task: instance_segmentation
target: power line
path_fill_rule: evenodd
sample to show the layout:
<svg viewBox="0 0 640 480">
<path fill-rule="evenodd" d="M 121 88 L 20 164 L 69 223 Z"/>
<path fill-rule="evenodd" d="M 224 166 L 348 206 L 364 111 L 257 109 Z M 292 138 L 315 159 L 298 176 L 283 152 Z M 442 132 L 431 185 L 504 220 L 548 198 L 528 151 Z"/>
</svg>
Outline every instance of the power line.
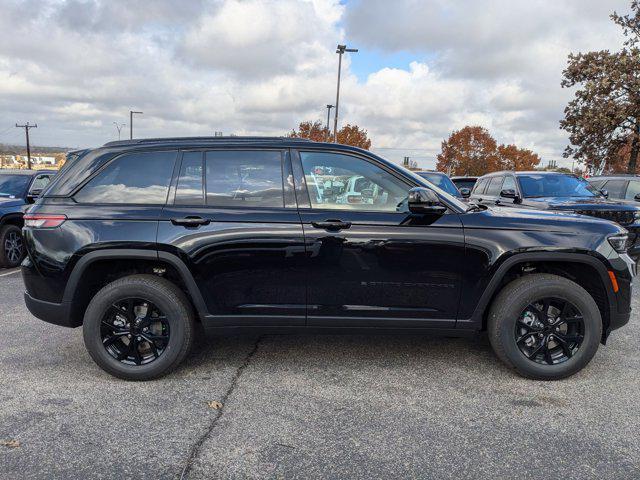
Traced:
<svg viewBox="0 0 640 480">
<path fill-rule="evenodd" d="M 18 128 L 24 128 L 25 130 L 26 139 L 27 157 L 27 169 L 31 169 L 30 143 L 29 140 L 29 130 L 32 128 L 37 128 L 37 124 L 31 125 L 30 125 L 28 121 L 25 125 L 19 125 L 16 123 L 15 127 Z"/>
</svg>

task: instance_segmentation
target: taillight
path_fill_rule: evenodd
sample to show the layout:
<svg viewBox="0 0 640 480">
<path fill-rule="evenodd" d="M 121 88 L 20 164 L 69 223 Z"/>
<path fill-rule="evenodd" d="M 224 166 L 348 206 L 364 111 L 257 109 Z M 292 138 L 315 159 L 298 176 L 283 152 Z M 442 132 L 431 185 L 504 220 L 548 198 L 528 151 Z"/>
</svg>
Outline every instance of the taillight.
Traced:
<svg viewBox="0 0 640 480">
<path fill-rule="evenodd" d="M 25 214 L 23 218 L 25 227 L 44 228 L 53 228 L 58 227 L 68 218 L 64 215 L 48 214 Z"/>
</svg>

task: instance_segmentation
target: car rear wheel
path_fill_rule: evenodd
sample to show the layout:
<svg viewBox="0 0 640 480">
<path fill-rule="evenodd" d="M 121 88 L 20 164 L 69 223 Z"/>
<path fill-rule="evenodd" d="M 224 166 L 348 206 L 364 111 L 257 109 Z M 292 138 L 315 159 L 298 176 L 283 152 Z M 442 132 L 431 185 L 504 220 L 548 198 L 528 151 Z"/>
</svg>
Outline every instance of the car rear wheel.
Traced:
<svg viewBox="0 0 640 480">
<path fill-rule="evenodd" d="M 24 257 L 25 251 L 22 238 L 21 229 L 14 225 L 6 225 L 0 228 L 0 267 L 14 268 L 20 264 Z"/>
<path fill-rule="evenodd" d="M 165 375 L 182 362 L 192 346 L 194 334 L 194 321 L 191 307 L 183 292 L 176 286 L 165 279 L 149 275 L 133 275 L 115 281 L 102 288 L 91 300 L 84 317 L 83 335 L 86 347 L 93 360 L 103 369 L 114 376 L 128 380 L 148 380 Z"/>
<path fill-rule="evenodd" d="M 600 312 L 594 300 L 589 293 L 577 284 L 563 277 L 547 274 L 532 274 L 514 281 L 503 289 L 492 304 L 488 320 L 489 339 L 496 354 L 502 361 L 525 377 L 543 380 L 554 380 L 570 376 L 584 368 L 594 356 L 598 348 L 602 333 L 602 322 Z"/>
</svg>

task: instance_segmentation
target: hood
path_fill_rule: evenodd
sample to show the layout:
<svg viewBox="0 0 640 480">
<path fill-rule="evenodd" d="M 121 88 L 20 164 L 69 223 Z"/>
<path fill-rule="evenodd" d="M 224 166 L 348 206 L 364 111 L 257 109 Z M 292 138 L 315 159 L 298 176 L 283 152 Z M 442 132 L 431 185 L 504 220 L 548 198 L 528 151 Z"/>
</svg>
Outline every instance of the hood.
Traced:
<svg viewBox="0 0 640 480">
<path fill-rule="evenodd" d="M 574 210 L 578 209 L 599 210 L 621 210 L 636 211 L 640 210 L 640 204 L 631 201 L 607 199 L 600 197 L 540 197 L 532 198 L 530 197 L 525 199 L 528 205 L 535 206 L 536 202 L 541 204 L 539 207 L 558 210 Z"/>
<path fill-rule="evenodd" d="M 7 208 L 18 207 L 23 205 L 26 203 L 20 198 L 19 198 L 0 197 L 0 210 L 3 210 Z"/>
<path fill-rule="evenodd" d="M 601 234 L 613 234 L 627 231 L 613 222 L 593 217 L 567 212 L 525 209 L 506 207 L 488 207 L 482 214 L 483 220 L 478 225 L 488 228 L 495 228 L 499 229 L 565 233 L 583 233 L 588 232 Z M 474 218 L 463 214 L 462 219 L 466 225 L 465 218 Z"/>
</svg>

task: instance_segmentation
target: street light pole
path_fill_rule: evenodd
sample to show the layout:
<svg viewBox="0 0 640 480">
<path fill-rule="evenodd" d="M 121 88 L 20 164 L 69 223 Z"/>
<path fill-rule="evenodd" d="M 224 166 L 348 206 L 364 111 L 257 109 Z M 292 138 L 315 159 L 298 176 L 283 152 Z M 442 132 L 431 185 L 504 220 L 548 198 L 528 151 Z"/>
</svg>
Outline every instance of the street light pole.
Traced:
<svg viewBox="0 0 640 480">
<path fill-rule="evenodd" d="M 347 45 L 338 45 L 336 51 L 339 55 L 338 77 L 337 82 L 337 90 L 335 107 L 334 126 L 334 143 L 337 143 L 337 132 L 339 109 L 339 99 L 340 87 L 341 71 L 342 55 L 346 52 L 351 52 L 353 53 L 358 52 L 358 49 L 347 48 Z"/>
<path fill-rule="evenodd" d="M 117 130 L 118 134 L 118 140 L 122 139 L 121 138 L 121 129 L 127 124 L 123 123 L 119 123 L 114 121 L 115 122 L 112 122 L 115 126 Z"/>
<path fill-rule="evenodd" d="M 334 105 L 327 104 L 326 106 L 327 110 L 327 118 L 326 129 L 327 131 L 325 141 L 328 141 L 331 133 L 330 126 L 329 121 L 330 123 L 330 112 Z"/>
<path fill-rule="evenodd" d="M 130 111 L 130 139 L 133 139 L 133 115 L 136 114 L 143 114 L 143 112 L 139 111 Z"/>
</svg>

